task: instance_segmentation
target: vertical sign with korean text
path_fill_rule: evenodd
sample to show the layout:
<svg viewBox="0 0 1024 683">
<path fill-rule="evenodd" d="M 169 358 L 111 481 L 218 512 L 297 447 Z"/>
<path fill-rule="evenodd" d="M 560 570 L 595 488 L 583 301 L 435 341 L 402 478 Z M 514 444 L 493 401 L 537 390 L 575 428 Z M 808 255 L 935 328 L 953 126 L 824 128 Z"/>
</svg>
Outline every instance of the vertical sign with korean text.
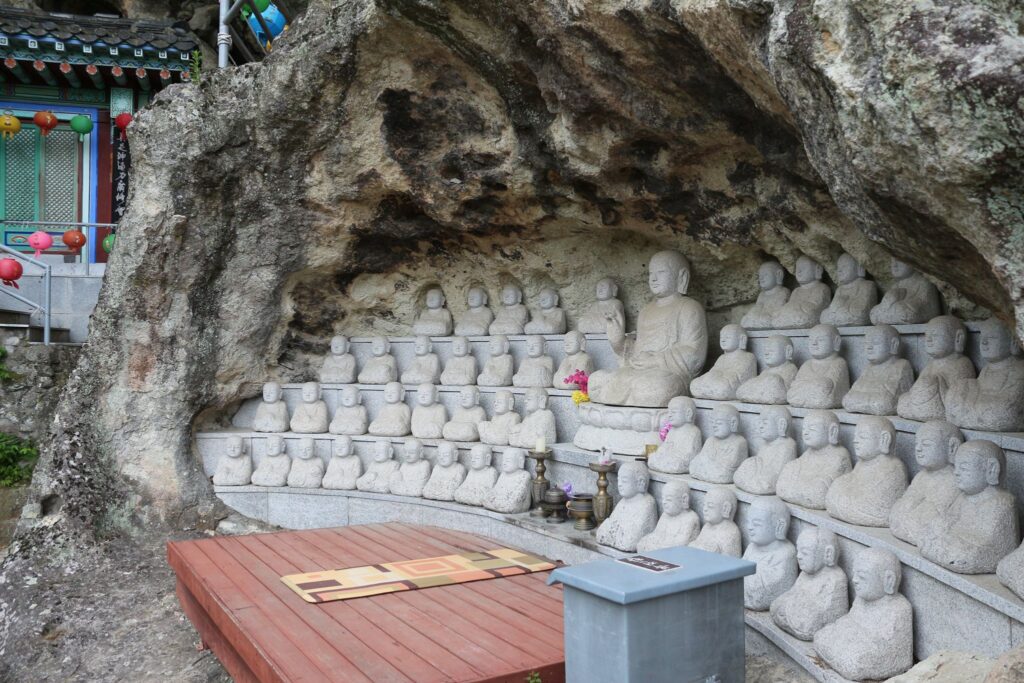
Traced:
<svg viewBox="0 0 1024 683">
<path fill-rule="evenodd" d="M 127 206 L 129 175 L 131 162 L 128 141 L 122 138 L 119 132 L 115 130 L 113 137 L 114 147 L 113 151 L 112 208 L 113 223 L 118 223 L 123 216 Z"/>
</svg>

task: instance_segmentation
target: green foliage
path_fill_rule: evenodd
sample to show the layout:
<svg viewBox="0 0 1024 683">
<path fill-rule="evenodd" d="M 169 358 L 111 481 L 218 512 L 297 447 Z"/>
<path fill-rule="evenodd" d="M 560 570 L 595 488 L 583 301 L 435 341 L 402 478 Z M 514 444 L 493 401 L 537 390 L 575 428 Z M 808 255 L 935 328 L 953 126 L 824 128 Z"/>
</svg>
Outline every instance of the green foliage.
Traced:
<svg viewBox="0 0 1024 683">
<path fill-rule="evenodd" d="M 0 487 L 12 487 L 26 483 L 30 480 L 34 466 L 38 458 L 38 450 L 33 444 L 12 435 L 0 433 Z"/>
<path fill-rule="evenodd" d="M 203 57 L 202 53 L 197 49 L 192 51 L 189 66 L 189 74 L 191 82 L 197 85 L 201 84 L 202 79 Z"/>
<path fill-rule="evenodd" d="M 542 678 L 538 672 L 534 671 L 529 674 L 525 679 L 526 683 L 542 683 Z"/>
<path fill-rule="evenodd" d="M 2 383 L 14 379 L 15 375 L 11 371 L 7 369 L 3 362 L 7 354 L 6 348 L 0 347 L 0 383 Z"/>
</svg>

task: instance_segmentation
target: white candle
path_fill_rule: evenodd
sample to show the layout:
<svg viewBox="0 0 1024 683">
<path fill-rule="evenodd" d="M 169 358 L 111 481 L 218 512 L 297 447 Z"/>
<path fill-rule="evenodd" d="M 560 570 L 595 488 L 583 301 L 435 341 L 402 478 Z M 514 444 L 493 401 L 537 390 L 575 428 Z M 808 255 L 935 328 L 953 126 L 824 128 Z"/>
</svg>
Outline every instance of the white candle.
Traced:
<svg viewBox="0 0 1024 683">
<path fill-rule="evenodd" d="M 535 446 L 535 452 L 542 453 L 546 451 L 546 444 L 543 436 L 537 439 Z"/>
</svg>

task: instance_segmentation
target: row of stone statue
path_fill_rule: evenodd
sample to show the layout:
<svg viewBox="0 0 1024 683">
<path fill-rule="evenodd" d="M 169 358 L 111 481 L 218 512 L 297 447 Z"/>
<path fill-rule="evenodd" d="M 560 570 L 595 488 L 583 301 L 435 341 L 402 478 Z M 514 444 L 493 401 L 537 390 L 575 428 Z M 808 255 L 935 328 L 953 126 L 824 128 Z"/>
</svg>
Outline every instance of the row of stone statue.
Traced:
<svg viewBox="0 0 1024 683">
<path fill-rule="evenodd" d="M 489 341 L 489 356 L 480 372 L 475 358 L 470 352 L 469 340 L 462 336 L 454 337 L 451 342 L 453 356 L 443 366 L 427 335 L 416 336 L 415 355 L 410 366 L 399 373 L 398 363 L 392 354 L 390 341 L 384 337 L 375 337 L 371 343 L 371 356 L 357 374 L 355 357 L 350 353 L 350 345 L 346 336 L 334 336 L 331 342 L 331 354 L 325 358 L 318 377 L 322 383 L 361 384 L 385 384 L 399 380 L 404 384 L 428 383 L 449 386 L 477 385 L 491 387 L 502 387 L 576 389 L 577 385 L 567 379 L 578 370 L 588 374 L 593 371 L 594 363 L 586 351 L 587 340 L 583 334 L 575 331 L 566 334 L 563 343 L 565 357 L 556 369 L 553 358 L 544 354 L 545 340 L 541 335 L 530 335 L 526 341 L 527 356 L 516 369 L 507 336 L 495 335 Z"/>
<path fill-rule="evenodd" d="M 257 407 L 252 426 L 253 431 L 266 433 L 331 434 L 352 436 L 365 435 L 388 437 L 411 436 L 422 439 L 443 439 L 462 442 L 482 442 L 486 444 L 530 448 L 541 438 L 547 443 L 556 442 L 556 425 L 554 413 L 547 408 L 548 398 L 547 390 L 535 387 L 525 391 L 525 418 L 515 411 L 515 398 L 510 390 L 498 390 L 494 398 L 494 414 L 489 420 L 480 402 L 480 391 L 475 385 L 464 386 L 460 389 L 459 404 L 450 417 L 444 404 L 438 402 L 438 387 L 433 384 L 420 384 L 417 390 L 415 408 L 405 403 L 405 388 L 399 381 L 386 384 L 383 391 L 384 404 L 371 421 L 358 386 L 346 385 L 340 390 L 340 401 L 332 418 L 326 403 L 321 397 L 321 386 L 315 382 L 305 383 L 302 388 L 302 401 L 290 416 L 279 383 L 269 382 L 263 386 L 263 400 Z"/>
<path fill-rule="evenodd" d="M 251 455 L 247 454 L 241 437 L 228 437 L 226 453 L 220 458 L 212 483 L 221 486 L 253 485 L 273 487 L 322 488 L 340 490 L 354 490 L 458 502 L 508 514 L 526 512 L 531 505 L 531 475 L 524 469 L 526 452 L 519 448 L 508 448 L 502 453 L 500 471 L 491 465 L 492 451 L 490 445 L 478 444 L 471 449 L 469 470 L 458 461 L 458 448 L 453 442 L 443 441 L 436 445 L 436 465 L 424 457 L 424 445 L 419 439 L 406 439 L 401 450 L 401 462 L 395 459 L 395 446 L 389 441 L 376 441 L 372 462 L 364 469 L 363 462 L 354 451 L 351 437 L 340 436 L 333 439 L 331 457 L 326 466 L 316 452 L 313 437 L 299 438 L 296 457 L 292 458 L 285 452 L 284 439 L 278 435 L 267 436 L 267 451 L 254 471 Z"/>
<path fill-rule="evenodd" d="M 851 387 L 848 363 L 840 354 L 841 337 L 835 325 L 819 324 L 810 330 L 808 341 L 811 357 L 798 368 L 794 363 L 791 338 L 779 334 L 767 338 L 764 350 L 765 366 L 758 375 L 755 356 L 747 350 L 746 329 L 737 325 L 726 325 L 719 334 L 722 353 L 710 371 L 690 382 L 690 393 L 693 397 L 721 400 L 734 400 L 763 404 L 787 404 L 798 407 L 824 409 L 843 408 L 850 412 L 887 416 L 894 415 L 920 421 L 947 419 L 960 427 L 994 431 L 1024 431 L 1024 359 L 1010 331 L 994 318 L 981 323 L 980 352 L 986 364 L 977 376 L 971 360 L 964 354 L 967 332 L 962 322 L 952 316 L 939 316 L 927 322 L 923 346 L 930 359 L 916 380 L 910 362 L 900 357 L 901 337 L 892 325 L 875 325 L 864 334 L 863 347 L 868 364 Z"/>
</svg>

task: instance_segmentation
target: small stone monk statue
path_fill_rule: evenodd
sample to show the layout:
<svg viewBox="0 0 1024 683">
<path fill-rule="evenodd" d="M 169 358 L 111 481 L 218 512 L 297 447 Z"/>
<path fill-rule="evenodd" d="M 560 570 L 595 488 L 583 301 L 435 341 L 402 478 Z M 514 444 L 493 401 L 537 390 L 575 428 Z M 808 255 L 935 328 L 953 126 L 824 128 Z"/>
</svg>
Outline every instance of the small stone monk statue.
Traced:
<svg viewBox="0 0 1024 683">
<path fill-rule="evenodd" d="M 499 477 L 485 498 L 484 505 L 487 509 L 497 512 L 508 514 L 516 514 L 526 512 L 530 509 L 532 478 L 529 472 L 524 469 L 526 453 L 522 448 L 508 448 L 502 453 Z"/>
<path fill-rule="evenodd" d="M 357 480 L 363 473 L 362 459 L 354 452 L 352 438 L 344 435 L 334 438 L 332 445 L 332 456 L 328 463 L 326 472 L 321 482 L 324 489 L 347 490 L 355 489 Z"/>
<path fill-rule="evenodd" d="M 442 438 L 444 425 L 447 421 L 447 411 L 444 405 L 438 402 L 438 388 L 432 384 L 422 384 L 417 388 L 416 405 L 412 410 L 411 421 L 411 434 L 418 439 L 437 439 Z"/>
<path fill-rule="evenodd" d="M 945 421 L 931 421 L 921 426 L 917 431 L 915 443 L 915 460 L 921 468 L 915 476 L 906 491 L 895 504 L 890 514 L 889 526 L 893 536 L 917 546 L 924 527 L 946 510 L 959 492 L 954 474 L 953 465 L 956 451 L 965 440 L 957 427 Z"/>
<path fill-rule="evenodd" d="M 514 360 L 510 352 L 510 344 L 506 335 L 494 335 L 489 342 L 489 356 L 484 365 L 483 370 L 477 378 L 477 385 L 488 387 L 500 387 L 511 386 L 514 370 Z"/>
<path fill-rule="evenodd" d="M 658 518 L 656 501 L 648 491 L 649 473 L 646 466 L 641 461 L 631 461 L 619 466 L 617 479 L 620 499 L 613 509 L 611 515 L 596 529 L 596 539 L 598 543 L 626 552 L 635 552 L 640 539 L 654 531 Z"/>
<path fill-rule="evenodd" d="M 793 361 L 794 349 L 790 338 L 783 335 L 772 335 L 766 339 L 763 349 L 765 367 L 757 377 L 745 381 L 736 389 L 736 398 L 741 401 L 762 404 L 786 404 L 789 388 L 797 374 L 798 368 Z"/>
<path fill-rule="evenodd" d="M 700 430 L 695 423 L 697 408 L 693 399 L 683 396 L 670 399 L 667 412 L 668 423 L 670 427 L 665 439 L 649 457 L 649 468 L 654 471 L 676 474 L 687 473 L 692 460 L 700 452 L 703 438 Z"/>
<path fill-rule="evenodd" d="M 942 511 L 923 529 L 919 545 L 922 556 L 949 570 L 964 574 L 985 574 L 994 572 L 999 561 L 1014 550 L 1020 542 L 1020 531 L 1014 495 L 1005 489 L 1006 461 L 1002 449 L 992 442 L 984 440 L 972 440 L 964 443 L 956 451 L 954 471 L 959 492 L 949 507 Z"/>
<path fill-rule="evenodd" d="M 892 508 L 908 487 L 908 477 L 905 464 L 895 453 L 896 430 L 889 418 L 874 416 L 864 416 L 855 428 L 854 445 L 857 462 L 852 471 L 838 477 L 831 485 L 826 496 L 826 510 L 835 518 L 849 523 L 863 526 L 884 527 L 888 526 Z"/>
<path fill-rule="evenodd" d="M 362 403 L 362 397 L 358 388 L 353 385 L 346 385 L 340 391 L 340 403 L 329 426 L 330 433 L 341 435 L 361 435 L 366 434 L 369 422 L 367 409 Z"/>
<path fill-rule="evenodd" d="M 740 424 L 738 410 L 730 404 L 719 404 L 712 410 L 711 425 L 712 436 L 705 440 L 700 451 L 690 464 L 690 474 L 700 480 L 718 484 L 732 483 L 735 471 L 748 456 L 748 447 L 746 439 L 738 433 Z"/>
<path fill-rule="evenodd" d="M 747 350 L 747 333 L 740 325 L 728 324 L 720 331 L 720 346 L 723 353 L 708 372 L 692 381 L 690 389 L 693 397 L 718 400 L 734 400 L 736 396 L 736 389 L 744 382 L 757 376 L 757 362 L 753 354 Z"/>
<path fill-rule="evenodd" d="M 354 357 L 350 352 L 350 346 L 348 338 L 342 335 L 332 337 L 330 344 L 331 353 L 323 361 L 319 374 L 319 382 L 324 383 L 332 383 L 349 384 L 355 382 L 356 376 L 356 362 Z"/>
<path fill-rule="evenodd" d="M 912 388 L 914 380 L 912 368 L 908 360 L 899 357 L 900 343 L 900 336 L 897 330 L 889 325 L 879 325 L 869 329 L 864 338 L 864 350 L 869 363 L 844 397 L 842 402 L 845 409 L 850 412 L 884 416 L 895 415 L 898 397 Z"/>
<path fill-rule="evenodd" d="M 779 329 L 808 328 L 819 323 L 821 314 L 828 306 L 831 299 L 831 291 L 828 285 L 821 281 L 824 271 L 821 265 L 806 255 L 801 255 L 797 260 L 795 273 L 799 286 L 793 290 L 786 304 L 772 317 L 772 328 Z"/>
<path fill-rule="evenodd" d="M 437 444 L 437 455 L 435 465 L 431 472 L 430 477 L 422 493 L 422 497 L 434 500 L 453 501 L 455 492 L 465 479 L 467 474 L 465 466 L 458 461 L 458 452 L 454 443 L 443 441 Z"/>
<path fill-rule="evenodd" d="M 432 342 L 427 335 L 418 335 L 415 340 L 414 345 L 415 355 L 410 366 L 401 374 L 401 383 L 406 384 L 417 384 L 426 383 L 435 384 L 439 382 L 441 371 L 441 363 L 437 354 L 433 352 Z"/>
<path fill-rule="evenodd" d="M 511 429 L 518 426 L 521 420 L 520 416 L 514 409 L 514 396 L 509 390 L 500 390 L 495 393 L 493 406 L 494 416 L 489 420 L 482 421 L 477 425 L 480 441 L 492 445 L 508 445 L 509 434 Z"/>
<path fill-rule="evenodd" d="M 526 344 L 528 357 L 522 360 L 519 368 L 512 378 L 513 386 L 523 388 L 536 387 L 547 388 L 552 386 L 554 371 L 554 362 L 552 358 L 544 354 L 545 340 L 541 335 L 532 335 L 527 337 Z"/>
<path fill-rule="evenodd" d="M 763 409 L 757 420 L 757 437 L 753 441 L 755 454 L 741 463 L 734 475 L 734 482 L 737 487 L 745 491 L 759 495 L 774 495 L 776 491 L 776 483 L 784 467 L 797 458 L 797 446 L 795 440 L 788 435 L 793 418 L 785 406 L 768 406 Z"/>
<path fill-rule="evenodd" d="M 570 331 L 565 336 L 563 342 L 563 349 L 565 356 L 554 373 L 553 388 L 557 389 L 574 390 L 579 388 L 577 384 L 567 380 L 568 377 L 580 371 L 589 376 L 594 371 L 594 362 L 586 351 L 587 342 L 586 337 L 579 331 Z"/>
<path fill-rule="evenodd" d="M 757 563 L 756 574 L 744 578 L 744 605 L 748 610 L 767 611 L 773 601 L 792 587 L 798 575 L 798 567 L 794 545 L 787 538 L 791 515 L 786 503 L 775 497 L 760 497 L 752 502 L 747 513 L 746 526 L 749 542 L 742 558 Z"/>
<path fill-rule="evenodd" d="M 521 423 L 510 426 L 508 430 L 508 442 L 510 446 L 529 449 L 534 447 L 538 439 L 543 438 L 547 444 L 556 442 L 556 422 L 553 412 L 547 408 L 548 400 L 547 390 L 535 387 L 527 390 L 525 398 L 525 407 L 526 415 Z"/>
<path fill-rule="evenodd" d="M 556 290 L 549 288 L 545 288 L 540 291 L 537 300 L 537 307 L 531 311 L 531 319 L 524 327 L 524 333 L 529 334 L 565 334 L 567 327 L 565 310 L 559 307 L 559 296 Z"/>
<path fill-rule="evenodd" d="M 502 307 L 498 310 L 494 319 L 489 328 L 489 334 L 520 335 L 524 333 L 524 328 L 529 319 L 529 312 L 526 306 L 522 304 L 523 295 L 521 290 L 517 285 L 507 284 L 501 289 L 501 297 Z"/>
<path fill-rule="evenodd" d="M 393 459 L 394 447 L 390 441 L 377 441 L 374 446 L 373 459 L 365 472 L 356 481 L 357 490 L 376 493 L 388 493 L 390 477 L 399 469 L 399 463 Z"/>
<path fill-rule="evenodd" d="M 330 421 L 329 411 L 326 403 L 321 399 L 321 389 L 318 382 L 306 382 L 302 388 L 302 401 L 295 409 L 290 422 L 291 431 L 297 433 L 327 433 Z"/>
<path fill-rule="evenodd" d="M 820 527 L 808 527 L 801 532 L 796 543 L 798 565 L 801 572 L 792 587 L 773 601 L 770 607 L 770 614 L 776 625 L 784 631 L 803 641 L 811 641 L 816 632 L 846 614 L 850 608 L 846 574 L 838 564 L 839 552 L 838 540 L 834 532 Z"/>
<path fill-rule="evenodd" d="M 320 457 L 315 454 L 315 440 L 311 437 L 303 437 L 298 441 L 297 456 L 292 461 L 287 480 L 287 486 L 298 488 L 320 488 L 325 470 L 323 462 Z"/>
<path fill-rule="evenodd" d="M 742 553 L 741 532 L 733 520 L 738 506 L 735 494 L 726 487 L 710 487 L 704 497 L 702 508 L 702 513 L 704 524 L 698 536 L 690 545 L 692 547 L 733 557 L 739 558 Z"/>
<path fill-rule="evenodd" d="M 446 363 L 440 378 L 441 384 L 447 386 L 462 386 L 475 384 L 477 376 L 477 365 L 475 357 L 471 354 L 468 340 L 464 337 L 458 336 L 452 338 L 451 345 L 453 355 Z"/>
<path fill-rule="evenodd" d="M 381 385 L 398 380 L 397 362 L 390 352 L 391 346 L 390 341 L 384 337 L 374 337 L 371 343 L 371 357 L 366 363 L 358 375 L 358 382 L 362 384 L 369 384 Z"/>
<path fill-rule="evenodd" d="M 756 302 L 743 316 L 740 324 L 746 329 L 771 329 L 773 318 L 787 302 L 790 296 L 790 290 L 783 285 L 785 271 L 777 261 L 765 261 L 759 266 L 758 279 L 760 290 Z"/>
<path fill-rule="evenodd" d="M 490 445 L 478 444 L 471 448 L 469 463 L 469 470 L 466 477 L 456 490 L 454 494 L 454 501 L 468 505 L 482 506 L 498 478 L 498 471 L 491 465 L 492 451 Z"/>
<path fill-rule="evenodd" d="M 837 278 L 839 283 L 829 307 L 822 312 L 819 322 L 839 326 L 862 326 L 870 324 L 870 311 L 878 302 L 877 288 L 874 282 L 866 279 L 863 267 L 848 253 L 842 253 L 837 262 Z"/>
<path fill-rule="evenodd" d="M 612 317 L 621 328 L 625 326 L 624 304 L 618 299 L 618 286 L 611 278 L 605 277 L 597 282 L 595 294 L 596 300 L 588 307 L 580 318 L 577 327 L 578 331 L 583 334 L 605 334 L 608 316 Z"/>
<path fill-rule="evenodd" d="M 389 382 L 384 389 L 384 398 L 385 404 L 375 418 L 370 424 L 368 430 L 372 436 L 383 436 L 396 437 L 409 435 L 411 428 L 411 409 L 405 402 L 405 387 L 398 382 Z"/>
<path fill-rule="evenodd" d="M 818 631 L 813 637 L 814 647 L 818 654 L 838 675 L 851 680 L 884 680 L 904 672 L 914 664 L 913 614 L 910 602 L 898 592 L 901 579 L 900 561 L 891 552 L 874 548 L 861 549 L 854 560 L 852 582 L 856 594 L 850 612 Z"/>
<path fill-rule="evenodd" d="M 428 290 L 425 297 L 425 308 L 420 311 L 413 326 L 413 333 L 417 335 L 438 336 L 448 336 L 452 335 L 453 322 L 452 315 L 445 306 L 446 299 L 441 289 L 435 287 Z"/>
<path fill-rule="evenodd" d="M 491 323 L 494 317 L 493 313 L 488 307 L 488 294 L 482 287 L 474 286 L 467 291 L 467 311 L 459 317 L 455 325 L 454 334 L 461 336 L 482 336 L 487 335 Z"/>
<path fill-rule="evenodd" d="M 837 329 L 831 325 L 818 325 L 811 329 L 808 340 L 811 357 L 802 364 L 787 394 L 788 403 L 795 407 L 822 409 L 838 408 L 842 406 L 842 398 L 850 388 L 849 371 L 846 360 L 839 355 L 841 344 L 841 337 Z"/>
<path fill-rule="evenodd" d="M 252 476 L 252 484 L 257 486 L 282 487 L 287 485 L 288 474 L 291 466 L 291 460 L 285 452 L 285 443 L 282 437 L 276 434 L 266 437 L 266 452 L 256 468 Z"/>
<path fill-rule="evenodd" d="M 486 419 L 485 409 L 479 405 L 480 397 L 479 389 L 475 386 L 465 386 L 460 390 L 459 403 L 453 413 L 451 419 L 443 426 L 443 438 L 453 441 L 471 442 L 479 440 L 478 425 Z"/>
<path fill-rule="evenodd" d="M 665 548 L 688 545 L 696 539 L 700 530 L 700 520 L 696 513 L 690 509 L 690 488 L 686 482 L 673 480 L 665 484 L 662 497 L 662 512 L 654 531 L 641 538 L 637 544 L 637 552 L 645 552 Z"/>
<path fill-rule="evenodd" d="M 996 319 L 990 319 L 981 324 L 980 347 L 981 356 L 986 362 L 976 380 L 967 379 L 949 387 L 945 401 L 946 410 L 949 421 L 963 428 L 991 431 L 1024 431 L 1024 360 L 1021 356 L 1021 349 L 1005 326 Z"/>
<path fill-rule="evenodd" d="M 226 441 L 225 453 L 218 461 L 217 467 L 212 479 L 214 485 L 221 486 L 238 486 L 250 484 L 253 472 L 253 465 L 251 456 L 245 453 L 245 444 L 240 436 L 229 436 Z"/>
<path fill-rule="evenodd" d="M 277 433 L 289 431 L 289 416 L 287 406 L 283 399 L 281 386 L 276 382 L 268 382 L 263 385 L 263 400 L 257 407 L 252 426 L 253 431 Z"/>
<path fill-rule="evenodd" d="M 895 280 L 878 305 L 871 309 L 870 318 L 872 324 L 890 324 L 894 325 L 923 323 L 941 315 L 941 304 L 939 292 L 933 284 L 909 265 L 894 258 L 891 264 L 891 272 Z"/>
<path fill-rule="evenodd" d="M 389 493 L 396 495 L 415 497 L 421 496 L 424 488 L 430 477 L 432 466 L 429 460 L 423 457 L 423 444 L 417 439 L 407 439 L 403 446 L 403 461 L 397 470 L 391 473 L 388 482 Z"/>
<path fill-rule="evenodd" d="M 975 369 L 970 359 L 963 355 L 966 341 L 966 329 L 958 319 L 952 316 L 939 316 L 929 321 L 925 329 L 924 342 L 925 350 L 930 359 L 909 391 L 900 396 L 897 403 L 897 413 L 900 417 L 924 422 L 946 419 L 944 398 L 949 388 L 975 377 Z"/>
<path fill-rule="evenodd" d="M 840 423 L 831 411 L 816 410 L 808 413 L 803 420 L 802 438 L 806 449 L 801 456 L 783 467 L 776 484 L 776 494 L 785 501 L 813 509 L 825 509 L 827 491 L 836 479 L 852 470 L 851 458 L 847 449 L 839 444 Z"/>
<path fill-rule="evenodd" d="M 689 288 L 691 273 L 689 262 L 677 251 L 662 251 L 652 257 L 649 268 L 649 288 L 656 299 L 644 306 L 637 319 L 637 330 L 634 338 L 628 338 L 619 319 L 610 314 L 606 324 L 610 347 L 623 360 L 618 370 L 598 370 L 589 379 L 590 398 L 597 403 L 646 407 L 664 407 L 673 396 L 688 395 L 690 379 L 700 374 L 706 360 L 708 339 L 706 314 L 702 305 L 685 295 Z"/>
</svg>

